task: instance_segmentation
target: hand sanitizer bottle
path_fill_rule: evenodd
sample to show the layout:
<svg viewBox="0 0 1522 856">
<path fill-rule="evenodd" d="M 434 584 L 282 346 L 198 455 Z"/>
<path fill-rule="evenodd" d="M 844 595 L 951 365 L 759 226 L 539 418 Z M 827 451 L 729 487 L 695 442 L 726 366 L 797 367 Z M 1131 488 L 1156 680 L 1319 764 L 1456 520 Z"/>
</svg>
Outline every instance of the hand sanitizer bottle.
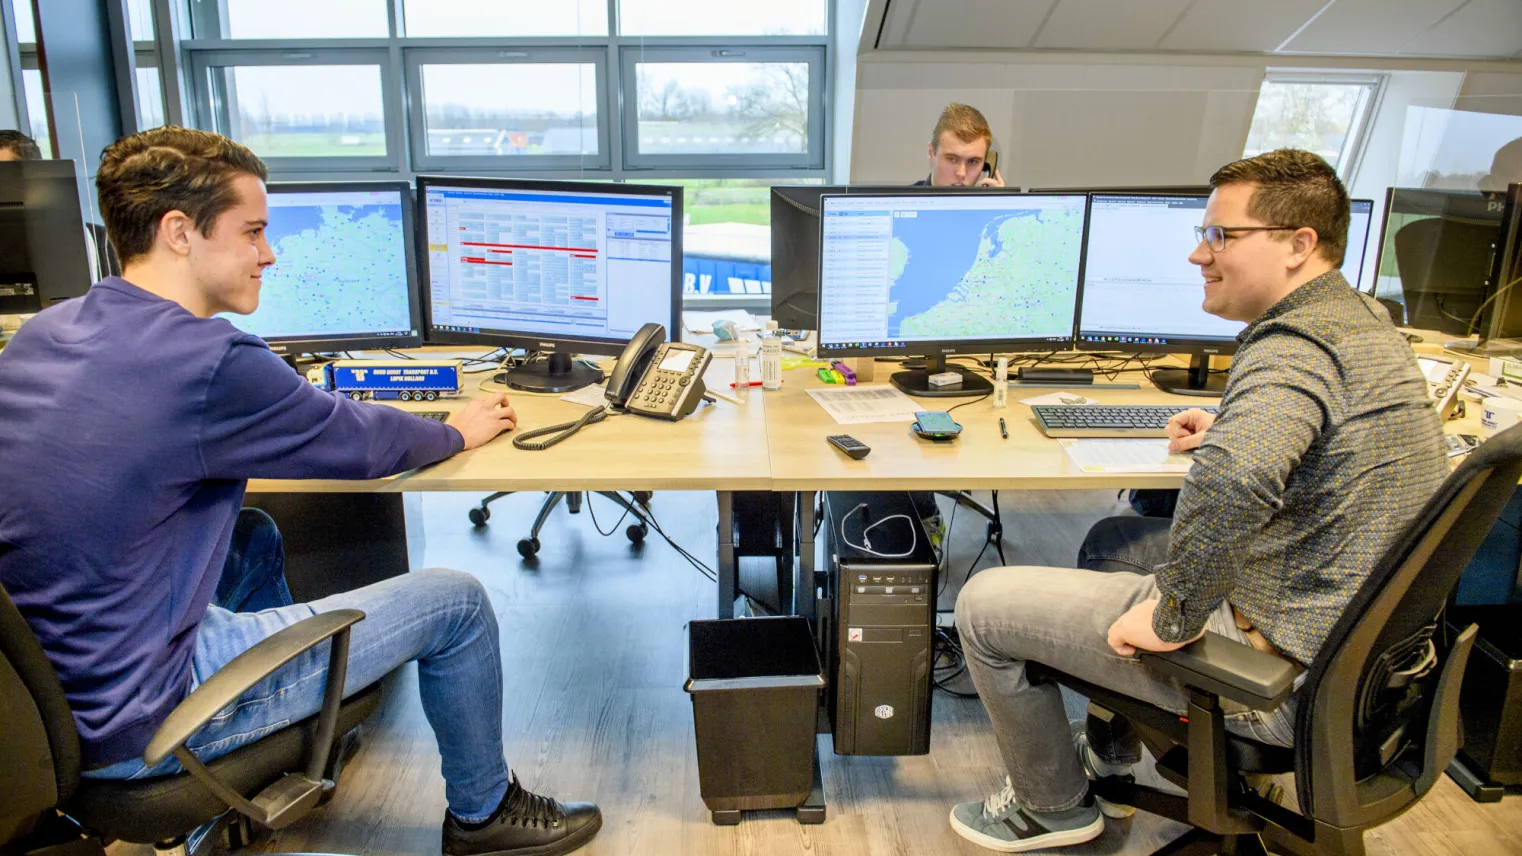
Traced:
<svg viewBox="0 0 1522 856">
<path fill-rule="evenodd" d="M 766 332 L 761 344 L 761 371 L 762 389 L 768 391 L 776 391 L 781 389 L 781 337 L 778 331 L 778 323 L 773 320 L 766 322 Z"/>
<path fill-rule="evenodd" d="M 736 340 L 735 357 L 735 396 L 743 400 L 747 398 L 750 386 L 750 356 L 748 344 L 748 336 L 743 335 Z"/>
</svg>

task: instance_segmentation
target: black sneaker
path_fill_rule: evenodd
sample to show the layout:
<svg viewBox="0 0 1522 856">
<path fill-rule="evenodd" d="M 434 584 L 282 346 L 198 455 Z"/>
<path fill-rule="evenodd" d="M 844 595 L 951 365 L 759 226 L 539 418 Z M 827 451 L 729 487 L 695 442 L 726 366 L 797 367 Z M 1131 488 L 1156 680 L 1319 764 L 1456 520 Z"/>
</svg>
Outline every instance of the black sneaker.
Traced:
<svg viewBox="0 0 1522 856">
<path fill-rule="evenodd" d="M 443 827 L 442 851 L 445 856 L 557 856 L 574 851 L 590 840 L 602 826 L 601 811 L 592 803 L 564 803 L 523 790 L 515 774 L 507 792 L 493 816 L 482 824 L 468 828 L 447 812 Z"/>
</svg>

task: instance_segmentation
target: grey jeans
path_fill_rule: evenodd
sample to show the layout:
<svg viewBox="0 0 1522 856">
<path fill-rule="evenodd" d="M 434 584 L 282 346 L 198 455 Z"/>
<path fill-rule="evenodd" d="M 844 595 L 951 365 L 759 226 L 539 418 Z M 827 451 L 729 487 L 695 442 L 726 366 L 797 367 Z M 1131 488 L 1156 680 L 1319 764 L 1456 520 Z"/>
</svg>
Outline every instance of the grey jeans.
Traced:
<svg viewBox="0 0 1522 856">
<path fill-rule="evenodd" d="M 1187 706 L 1187 692 L 1175 681 L 1152 671 L 1136 659 L 1117 655 L 1107 644 L 1109 626 L 1133 605 L 1159 596 L 1154 575 L 1121 571 L 1154 567 L 1166 554 L 1167 521 L 1119 517 L 1095 524 L 1080 553 L 1080 561 L 1103 570 L 1032 567 L 993 568 L 979 573 L 960 591 L 955 618 L 973 682 L 989 713 L 1001 755 L 1020 802 L 1034 811 L 1059 811 L 1077 806 L 1087 795 L 1087 781 L 1074 748 L 1058 685 L 1032 683 L 1026 679 L 1026 661 L 1037 661 L 1081 679 L 1182 714 Z M 1268 714 L 1223 702 L 1228 730 L 1259 741 L 1288 747 L 1293 742 L 1295 697 Z M 1087 723 L 1096 752 L 1109 763 L 1134 763 L 1140 759 L 1140 742 L 1122 718 L 1105 721 L 1091 715 Z M 1207 630 L 1245 643 L 1228 606 L 1224 601 L 1207 621 Z"/>
</svg>

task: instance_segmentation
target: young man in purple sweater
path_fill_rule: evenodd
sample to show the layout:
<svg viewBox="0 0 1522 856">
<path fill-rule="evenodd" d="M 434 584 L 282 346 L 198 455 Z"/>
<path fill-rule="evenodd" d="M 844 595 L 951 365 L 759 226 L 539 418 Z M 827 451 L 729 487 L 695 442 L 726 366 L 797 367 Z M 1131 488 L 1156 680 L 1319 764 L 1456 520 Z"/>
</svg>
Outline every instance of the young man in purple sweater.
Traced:
<svg viewBox="0 0 1522 856">
<path fill-rule="evenodd" d="M 599 810 L 590 803 L 561 803 L 523 790 L 506 766 L 501 732 L 502 674 L 497 622 L 485 590 L 472 576 L 450 571 L 422 571 L 307 604 L 293 604 L 285 583 L 279 535 L 267 515 L 240 507 L 248 478 L 377 478 L 431 463 L 483 444 L 515 425 L 515 413 L 502 395 L 478 397 L 444 423 L 318 391 L 257 339 L 215 315 L 256 310 L 263 270 L 276 260 L 264 236 L 266 167 L 249 149 L 216 134 L 167 126 L 122 139 L 105 150 L 96 182 L 102 211 L 124 273 L 97 283 L 85 296 L 41 311 L 0 354 L 0 457 L 0 578 L 60 675 L 80 734 L 87 777 L 139 778 L 176 772 L 174 758 L 147 770 L 141 758 L 148 740 L 173 707 L 218 669 L 262 639 L 315 613 L 355 607 L 368 615 L 353 631 L 345 692 L 353 693 L 410 660 L 417 660 L 423 708 L 439 744 L 448 808 L 442 829 L 444 854 L 561 854 L 582 846 L 602 825 Z M 220 713 L 188 745 L 202 760 L 217 757 L 318 711 L 328 656 L 323 646 L 287 665 Z"/>
</svg>

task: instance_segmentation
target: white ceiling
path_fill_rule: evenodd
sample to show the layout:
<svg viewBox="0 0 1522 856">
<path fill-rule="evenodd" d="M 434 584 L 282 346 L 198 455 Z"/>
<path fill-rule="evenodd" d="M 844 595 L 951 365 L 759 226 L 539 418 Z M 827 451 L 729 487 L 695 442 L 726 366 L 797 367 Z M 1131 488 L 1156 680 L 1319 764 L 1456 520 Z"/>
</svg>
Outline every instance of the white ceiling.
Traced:
<svg viewBox="0 0 1522 856">
<path fill-rule="evenodd" d="M 868 22 L 867 33 L 876 32 L 876 50 L 963 49 L 1121 51 L 1499 59 L 1522 59 L 1522 0 L 887 0 L 883 19 Z"/>
</svg>

